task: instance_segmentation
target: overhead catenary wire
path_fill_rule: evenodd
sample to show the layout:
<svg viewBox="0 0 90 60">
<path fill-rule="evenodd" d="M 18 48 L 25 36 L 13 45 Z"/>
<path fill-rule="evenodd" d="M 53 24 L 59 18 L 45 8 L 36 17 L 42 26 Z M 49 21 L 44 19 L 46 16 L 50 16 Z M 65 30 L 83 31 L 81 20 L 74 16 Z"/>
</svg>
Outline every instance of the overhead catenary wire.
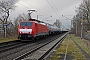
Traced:
<svg viewBox="0 0 90 60">
<path fill-rule="evenodd" d="M 44 14 L 46 14 L 47 16 L 47 14 L 36 7 L 32 5 L 24 0 L 23 0 L 24 2 L 33 7 Z"/>
<path fill-rule="evenodd" d="M 53 0 L 51 0 L 52 3 L 58 12 L 60 13 L 58 9 L 54 3 Z M 61 17 L 59 16 L 58 14 L 59 18 Z"/>
<path fill-rule="evenodd" d="M 59 10 L 54 3 L 53 0 L 51 0 L 52 4 L 54 5 L 56 9 L 59 13 L 60 14 Z M 60 16 L 59 15 L 59 17 L 60 17 Z"/>
<path fill-rule="evenodd" d="M 40 11 L 39 9 L 29 3 L 24 0 L 21 1 L 23 1 L 29 5 L 39 10 Z"/>
<path fill-rule="evenodd" d="M 18 2 L 18 4 L 28 9 L 30 8 Z"/>
<path fill-rule="evenodd" d="M 35 8 L 44 14 L 46 14 L 47 16 L 47 14 L 36 7 L 32 5 L 24 0 L 22 0 L 22 1 Z M 18 4 L 28 9 L 30 8 L 18 2 Z M 38 12 L 38 14 L 39 14 L 39 13 Z"/>
<path fill-rule="evenodd" d="M 51 0 L 52 4 L 54 5 L 57 10 L 58 11 L 59 11 L 57 7 L 55 5 L 53 1 L 54 0 Z"/>
<path fill-rule="evenodd" d="M 53 7 L 49 2 L 48 0 L 47 1 L 48 3 L 51 7 L 58 17 L 60 19 L 59 15 L 58 14 Z"/>
</svg>

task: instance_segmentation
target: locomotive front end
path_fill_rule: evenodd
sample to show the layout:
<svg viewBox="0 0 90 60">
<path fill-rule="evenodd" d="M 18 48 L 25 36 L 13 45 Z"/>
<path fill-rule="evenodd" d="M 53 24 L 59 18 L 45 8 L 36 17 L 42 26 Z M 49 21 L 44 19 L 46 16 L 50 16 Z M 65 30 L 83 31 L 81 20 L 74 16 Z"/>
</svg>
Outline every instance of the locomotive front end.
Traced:
<svg viewBox="0 0 90 60">
<path fill-rule="evenodd" d="M 25 21 L 21 22 L 20 23 L 18 27 L 18 38 L 21 39 L 25 39 L 32 38 L 32 22 L 25 22 L 27 21 L 23 22 Z"/>
</svg>

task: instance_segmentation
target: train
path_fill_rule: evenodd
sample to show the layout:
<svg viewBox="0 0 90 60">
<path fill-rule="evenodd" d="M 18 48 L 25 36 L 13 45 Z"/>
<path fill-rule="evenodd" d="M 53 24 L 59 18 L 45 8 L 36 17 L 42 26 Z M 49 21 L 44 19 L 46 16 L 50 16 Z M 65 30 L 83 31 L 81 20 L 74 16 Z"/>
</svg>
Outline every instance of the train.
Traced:
<svg viewBox="0 0 90 60">
<path fill-rule="evenodd" d="M 26 21 L 20 21 L 20 23 L 18 25 L 18 40 L 19 38 L 22 42 L 23 41 L 25 40 L 26 42 L 26 40 L 31 41 L 37 38 L 45 36 L 52 35 L 57 33 L 61 33 L 61 29 L 53 25 L 43 22 L 33 19 Z"/>
</svg>

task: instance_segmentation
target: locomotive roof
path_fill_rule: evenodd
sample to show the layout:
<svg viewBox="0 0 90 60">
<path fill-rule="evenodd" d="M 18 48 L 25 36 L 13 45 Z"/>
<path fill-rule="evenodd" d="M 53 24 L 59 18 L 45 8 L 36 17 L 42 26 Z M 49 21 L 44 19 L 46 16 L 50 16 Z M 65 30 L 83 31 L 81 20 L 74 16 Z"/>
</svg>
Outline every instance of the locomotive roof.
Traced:
<svg viewBox="0 0 90 60">
<path fill-rule="evenodd" d="M 19 22 L 32 22 L 39 23 L 45 25 L 49 24 L 49 25 L 54 26 L 50 24 L 42 21 L 34 19 L 31 19 L 27 20 L 23 20 Z"/>
</svg>

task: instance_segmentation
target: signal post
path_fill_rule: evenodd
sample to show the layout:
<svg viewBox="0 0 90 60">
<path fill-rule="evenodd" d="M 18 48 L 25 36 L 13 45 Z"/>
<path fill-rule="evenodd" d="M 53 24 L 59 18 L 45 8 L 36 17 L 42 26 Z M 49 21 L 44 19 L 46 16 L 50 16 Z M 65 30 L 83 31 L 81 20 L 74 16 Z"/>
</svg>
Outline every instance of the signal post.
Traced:
<svg viewBox="0 0 90 60">
<path fill-rule="evenodd" d="M 81 20 L 81 40 L 83 36 L 82 37 L 83 31 L 83 26 L 84 20 Z"/>
</svg>

